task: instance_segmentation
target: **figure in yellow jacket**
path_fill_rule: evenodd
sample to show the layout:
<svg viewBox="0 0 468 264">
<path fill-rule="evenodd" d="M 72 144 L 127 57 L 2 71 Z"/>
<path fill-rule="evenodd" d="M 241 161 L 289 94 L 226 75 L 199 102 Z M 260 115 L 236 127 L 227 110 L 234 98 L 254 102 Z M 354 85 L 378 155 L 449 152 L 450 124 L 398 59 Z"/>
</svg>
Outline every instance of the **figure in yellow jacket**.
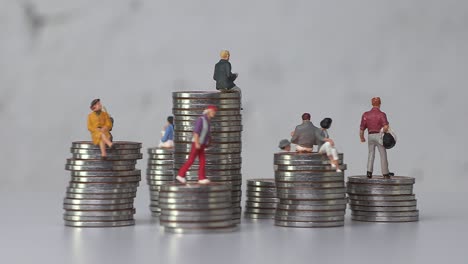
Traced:
<svg viewBox="0 0 468 264">
<path fill-rule="evenodd" d="M 112 123 L 108 113 L 101 110 L 103 109 L 100 99 L 94 99 L 91 103 L 90 107 L 92 111 L 88 116 L 88 124 L 87 122 L 88 129 L 91 133 L 92 140 L 95 145 L 99 145 L 101 152 L 101 156 L 104 160 L 107 156 L 106 149 L 106 144 L 110 149 L 113 144 L 110 140 L 111 136 L 109 131 L 112 129 Z"/>
</svg>

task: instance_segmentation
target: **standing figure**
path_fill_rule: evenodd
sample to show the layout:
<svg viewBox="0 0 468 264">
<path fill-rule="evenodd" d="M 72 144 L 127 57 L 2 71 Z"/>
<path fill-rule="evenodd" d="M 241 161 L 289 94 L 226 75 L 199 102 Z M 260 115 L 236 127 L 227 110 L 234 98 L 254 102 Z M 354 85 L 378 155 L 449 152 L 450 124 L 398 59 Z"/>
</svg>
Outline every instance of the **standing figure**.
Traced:
<svg viewBox="0 0 468 264">
<path fill-rule="evenodd" d="M 334 146 L 333 140 L 329 138 L 325 138 L 322 134 L 322 130 L 313 125 L 311 121 L 310 122 L 311 117 L 309 113 L 303 113 L 302 118 L 303 124 L 296 126 L 295 130 L 291 134 L 292 137 L 290 142 L 296 144 L 296 152 L 312 152 L 314 145 L 321 146 L 326 142 L 330 143 L 326 146 Z"/>
<path fill-rule="evenodd" d="M 168 118 L 167 116 L 167 123 L 164 128 L 164 131 L 162 131 L 162 137 L 161 139 L 158 147 L 163 148 L 173 148 L 174 146 L 174 126 L 173 124 L 174 118 L 173 116 L 169 116 Z"/>
<path fill-rule="evenodd" d="M 286 139 L 282 139 L 279 143 L 278 147 L 283 151 L 286 152 L 290 152 L 291 150 L 291 143 L 290 141 Z"/>
<path fill-rule="evenodd" d="M 233 91 L 241 93 L 240 87 L 239 89 L 234 82 L 239 74 L 231 72 L 231 64 L 229 61 L 230 57 L 230 53 L 226 50 L 222 50 L 220 54 L 221 60 L 215 65 L 213 78 L 216 82 L 216 89 L 222 92 L 229 92 Z"/>
<path fill-rule="evenodd" d="M 111 136 L 109 131 L 112 129 L 112 122 L 108 113 L 104 111 L 102 111 L 103 107 L 99 99 L 94 99 L 91 103 L 90 107 L 92 111 L 88 116 L 87 127 L 91 134 L 92 140 L 95 145 L 99 145 L 101 152 L 101 158 L 105 160 L 107 156 L 106 149 L 106 144 L 110 149 L 113 144 L 111 140 Z"/>
<path fill-rule="evenodd" d="M 338 153 L 335 147 L 330 144 L 329 142 L 325 142 L 325 143 L 318 147 L 318 152 L 321 154 L 326 154 L 330 161 L 331 166 L 336 169 L 337 172 L 341 172 L 341 170 L 339 167 L 339 162 Z M 324 118 L 320 123 L 320 125 L 322 129 L 322 134 L 325 138 L 329 138 L 328 130 L 331 126 L 332 120 L 331 118 Z"/>
<path fill-rule="evenodd" d="M 365 112 L 362 116 L 360 127 L 360 138 L 361 142 L 367 142 L 364 136 L 364 132 L 367 128 L 368 132 L 368 152 L 367 175 L 368 178 L 372 178 L 373 171 L 373 167 L 375 156 L 375 148 L 377 147 L 380 154 L 382 175 L 386 178 L 389 178 L 395 174 L 390 172 L 389 172 L 387 156 L 386 150 L 384 146 L 379 143 L 381 135 L 381 131 L 387 132 L 389 128 L 389 123 L 386 114 L 380 110 L 381 103 L 381 99 L 378 97 L 373 97 L 371 101 L 373 108 L 369 111 Z"/>
<path fill-rule="evenodd" d="M 198 183 L 202 184 L 206 184 L 211 182 L 206 178 L 205 171 L 205 149 L 210 143 L 211 138 L 210 131 L 211 126 L 210 123 L 211 119 L 216 115 L 217 110 L 217 106 L 210 105 L 204 110 L 202 115 L 197 119 L 193 132 L 193 137 L 192 141 L 191 150 L 189 157 L 187 161 L 180 169 L 177 176 L 176 175 L 176 180 L 183 184 L 187 183 L 185 177 L 187 172 L 191 166 L 194 162 L 196 157 L 198 156 L 199 162 L 198 179 Z"/>
</svg>

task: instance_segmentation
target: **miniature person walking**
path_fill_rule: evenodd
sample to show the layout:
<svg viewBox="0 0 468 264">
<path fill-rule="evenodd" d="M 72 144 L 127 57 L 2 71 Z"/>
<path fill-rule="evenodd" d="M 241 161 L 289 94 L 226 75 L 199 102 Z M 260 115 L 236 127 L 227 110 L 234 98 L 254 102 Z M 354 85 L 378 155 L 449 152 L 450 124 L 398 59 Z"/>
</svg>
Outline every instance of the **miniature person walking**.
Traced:
<svg viewBox="0 0 468 264">
<path fill-rule="evenodd" d="M 158 147 L 163 148 L 173 148 L 174 146 L 174 126 L 173 124 L 174 118 L 173 116 L 169 116 L 168 118 L 167 116 L 167 124 L 165 125 L 164 130 L 162 133 L 162 137 L 161 139 Z"/>
<path fill-rule="evenodd" d="M 381 136 L 381 131 L 387 132 L 389 128 L 389 123 L 386 114 L 380 110 L 381 102 L 380 97 L 374 97 L 371 101 L 373 107 L 370 111 L 364 112 L 361 119 L 360 130 L 360 138 L 361 142 L 367 142 L 364 136 L 364 132 L 367 128 L 368 132 L 368 152 L 367 175 L 368 178 L 372 178 L 373 172 L 373 167 L 375 156 L 375 148 L 377 147 L 380 155 L 382 175 L 386 178 L 389 178 L 395 174 L 390 172 L 389 172 L 386 148 L 378 142 Z"/>
<path fill-rule="evenodd" d="M 106 144 L 110 149 L 114 143 L 110 140 L 111 136 L 109 131 L 112 129 L 112 122 L 108 113 L 102 110 L 103 107 L 99 99 L 94 99 L 91 103 L 90 107 L 92 111 L 88 116 L 87 127 L 91 134 L 92 140 L 95 145 L 99 145 L 101 153 L 101 158 L 105 160 L 107 156 L 106 149 Z"/>
<path fill-rule="evenodd" d="M 206 108 L 201 116 L 197 120 L 193 132 L 193 137 L 192 141 L 191 150 L 189 157 L 187 161 L 180 169 L 177 176 L 176 175 L 176 180 L 183 184 L 187 183 L 185 177 L 187 172 L 191 166 L 194 162 L 196 157 L 198 156 L 199 162 L 198 179 L 198 183 L 202 184 L 206 184 L 210 183 L 205 174 L 205 149 L 209 144 L 211 139 L 210 130 L 211 126 L 210 122 L 213 117 L 215 117 L 217 110 L 216 106 L 211 105 Z"/>
<path fill-rule="evenodd" d="M 229 62 L 230 56 L 230 52 L 227 50 L 222 50 L 220 53 L 220 61 L 215 65 L 213 78 L 216 82 L 216 89 L 222 92 L 241 92 L 240 88 L 236 86 L 235 82 L 233 81 L 237 79 L 238 75 L 237 73 L 231 73 L 231 63 Z"/>
</svg>

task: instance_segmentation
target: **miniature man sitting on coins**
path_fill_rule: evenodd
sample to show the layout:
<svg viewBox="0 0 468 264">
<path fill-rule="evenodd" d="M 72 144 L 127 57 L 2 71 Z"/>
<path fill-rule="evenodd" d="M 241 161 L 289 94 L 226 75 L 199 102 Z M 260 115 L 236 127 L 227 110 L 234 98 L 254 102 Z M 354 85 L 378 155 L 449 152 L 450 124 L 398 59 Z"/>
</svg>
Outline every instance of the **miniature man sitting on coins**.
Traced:
<svg viewBox="0 0 468 264">
<path fill-rule="evenodd" d="M 110 148 L 114 145 L 111 141 L 111 136 L 109 131 L 112 129 L 112 122 L 110 117 L 107 112 L 103 111 L 103 107 L 99 99 L 94 99 L 91 103 L 90 107 L 92 111 L 88 116 L 87 127 L 91 134 L 92 140 L 95 145 L 99 145 L 101 152 L 101 158 L 105 160 L 107 156 L 106 149 L 106 145 Z"/>
<path fill-rule="evenodd" d="M 233 81 L 237 79 L 238 75 L 237 73 L 231 73 L 231 63 L 229 62 L 230 56 L 230 52 L 227 50 L 222 50 L 220 54 L 221 60 L 215 65 L 213 78 L 216 82 L 216 89 L 222 92 L 241 92 L 240 88 L 236 86 L 235 82 Z"/>
<path fill-rule="evenodd" d="M 194 162 L 196 157 L 198 156 L 199 162 L 198 179 L 198 183 L 202 184 L 206 184 L 210 183 L 210 180 L 206 178 L 205 171 L 206 160 L 205 159 L 205 148 L 209 145 L 211 138 L 210 130 L 211 126 L 210 122 L 213 117 L 215 117 L 217 110 L 217 106 L 211 105 L 204 110 L 202 115 L 198 118 L 195 124 L 193 132 L 193 136 L 191 150 L 189 157 L 187 161 L 180 169 L 177 176 L 176 175 L 176 180 L 183 184 L 187 183 L 185 177 L 187 172 L 191 166 Z"/>
</svg>

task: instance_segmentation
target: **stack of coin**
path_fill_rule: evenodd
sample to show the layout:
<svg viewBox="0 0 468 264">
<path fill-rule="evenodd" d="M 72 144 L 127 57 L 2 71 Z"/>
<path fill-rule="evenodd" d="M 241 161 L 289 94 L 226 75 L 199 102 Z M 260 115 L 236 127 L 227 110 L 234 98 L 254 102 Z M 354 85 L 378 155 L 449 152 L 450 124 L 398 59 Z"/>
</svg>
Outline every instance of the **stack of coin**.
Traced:
<svg viewBox="0 0 468 264">
<path fill-rule="evenodd" d="M 148 150 L 149 158 L 148 156 L 147 178 L 147 182 L 149 186 L 150 192 L 150 209 L 153 216 L 160 216 L 160 210 L 158 201 L 159 197 L 159 193 L 160 189 L 163 184 L 170 183 L 174 182 L 173 155 L 173 149 L 161 148 L 149 148 Z"/>
<path fill-rule="evenodd" d="M 241 103 L 240 93 L 234 92 L 230 93 L 210 92 L 191 92 L 173 92 L 174 136 L 175 149 L 174 152 L 174 162 L 175 174 L 180 169 L 187 160 L 191 149 L 194 124 L 198 118 L 209 105 L 214 105 L 218 107 L 218 111 L 215 117 L 211 121 L 211 141 L 209 146 L 206 150 L 206 177 L 213 182 L 224 183 L 230 183 L 232 188 L 233 218 L 236 222 L 240 222 L 241 210 L 241 184 L 242 180 L 241 171 L 241 146 L 242 118 L 240 113 Z M 197 159 L 187 174 L 187 181 L 192 182 L 198 180 L 198 161 Z"/>
<path fill-rule="evenodd" d="M 344 179 L 344 172 L 336 172 L 336 168 L 332 167 L 327 156 L 323 154 L 313 153 L 300 153 L 284 152 L 274 154 L 275 176 L 278 197 L 280 201 L 277 207 L 275 218 L 275 225 L 287 227 L 330 227 L 343 226 L 346 209 L 346 202 Z M 341 170 L 345 170 L 347 166 L 343 164 L 343 154 L 339 154 L 339 164 Z"/>
<path fill-rule="evenodd" d="M 407 222 L 418 221 L 419 213 L 417 209 L 417 202 L 413 193 L 413 186 L 416 180 L 412 177 L 394 176 L 387 180 L 381 176 L 375 176 L 369 179 L 365 176 L 353 176 L 348 178 L 347 187 L 347 191 L 349 198 L 349 202 L 353 220 L 373 222 Z"/>
<path fill-rule="evenodd" d="M 273 219 L 275 215 L 277 206 L 279 200 L 277 197 L 277 191 L 274 179 L 251 179 L 247 181 L 247 197 L 244 215 L 246 218 L 255 219 Z"/>
<path fill-rule="evenodd" d="M 231 196 L 231 184 L 225 184 L 216 183 L 204 184 L 192 183 L 184 184 L 173 183 L 163 185 L 159 194 L 159 205 L 161 209 L 160 223 L 165 229 L 165 231 L 177 233 L 204 232 L 213 232 L 232 231 L 236 228 L 236 223 L 232 218 L 233 210 Z"/>
<path fill-rule="evenodd" d="M 71 171 L 71 180 L 67 189 L 64 201 L 64 218 L 66 226 L 81 227 L 112 227 L 133 225 L 135 209 L 133 204 L 139 182 L 141 179 L 141 171 L 135 169 L 136 161 L 142 158 L 141 150 L 141 143 L 129 142 L 114 142 L 112 148 L 107 150 L 107 159 L 101 159 L 101 153 L 99 147 L 90 142 L 83 141 L 81 142 L 73 142 L 71 147 L 72 159 L 67 159 L 66 170 Z"/>
</svg>

